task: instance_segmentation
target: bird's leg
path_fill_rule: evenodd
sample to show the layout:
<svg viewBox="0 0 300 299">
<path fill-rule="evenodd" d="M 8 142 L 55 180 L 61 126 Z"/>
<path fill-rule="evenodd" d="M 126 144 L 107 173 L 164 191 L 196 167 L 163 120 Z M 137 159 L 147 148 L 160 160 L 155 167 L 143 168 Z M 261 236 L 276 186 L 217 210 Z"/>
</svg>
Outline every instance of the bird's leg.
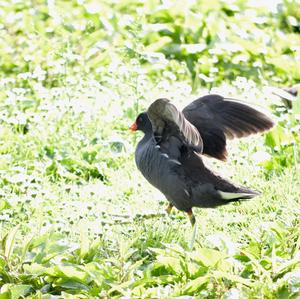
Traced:
<svg viewBox="0 0 300 299">
<path fill-rule="evenodd" d="M 173 207 L 173 204 L 169 203 L 166 209 L 166 213 L 169 215 L 170 214 Z"/>
<path fill-rule="evenodd" d="M 192 211 L 192 209 L 191 209 L 187 211 L 187 213 L 189 217 L 193 229 L 192 236 L 189 246 L 190 251 L 192 251 L 194 246 L 194 243 L 196 238 L 197 230 L 196 219 Z"/>
<path fill-rule="evenodd" d="M 193 228 L 196 222 L 196 219 L 192 211 L 192 209 L 191 209 L 187 211 L 188 216 L 190 220 L 192 226 Z"/>
</svg>

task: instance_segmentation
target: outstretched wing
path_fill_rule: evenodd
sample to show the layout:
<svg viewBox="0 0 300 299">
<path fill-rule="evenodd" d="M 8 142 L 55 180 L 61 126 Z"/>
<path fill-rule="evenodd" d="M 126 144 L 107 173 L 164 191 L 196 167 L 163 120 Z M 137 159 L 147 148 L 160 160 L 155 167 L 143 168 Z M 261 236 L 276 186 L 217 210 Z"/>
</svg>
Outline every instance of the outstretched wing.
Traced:
<svg viewBox="0 0 300 299">
<path fill-rule="evenodd" d="M 203 145 L 201 136 L 199 132 L 195 126 L 190 123 L 184 116 L 182 112 L 180 111 L 167 99 L 162 98 L 157 100 L 152 103 L 148 109 L 147 113 L 150 120 L 151 121 L 155 139 L 156 139 L 158 145 L 163 144 L 165 145 L 176 141 L 186 145 L 194 150 L 199 153 L 202 153 Z M 172 147 L 172 144 L 168 145 Z"/>
<path fill-rule="evenodd" d="M 197 128 L 203 140 L 203 153 L 221 160 L 226 160 L 227 155 L 226 144 L 226 138 L 239 138 L 267 130 L 273 127 L 274 123 L 270 118 L 263 113 L 247 105 L 232 99 L 227 99 L 218 95 L 207 95 L 196 100 L 184 108 L 182 112 L 185 118 Z"/>
</svg>

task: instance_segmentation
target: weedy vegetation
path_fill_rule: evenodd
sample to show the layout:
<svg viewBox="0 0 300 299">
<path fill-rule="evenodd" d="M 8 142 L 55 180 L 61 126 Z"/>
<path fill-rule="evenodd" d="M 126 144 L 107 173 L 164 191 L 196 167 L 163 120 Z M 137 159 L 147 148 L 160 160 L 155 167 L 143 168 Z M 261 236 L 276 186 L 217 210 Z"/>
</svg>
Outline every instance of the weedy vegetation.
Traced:
<svg viewBox="0 0 300 299">
<path fill-rule="evenodd" d="M 299 169 L 300 117 L 300 95 L 293 103 L 292 108 L 286 106 L 266 87 L 292 85 L 300 80 L 300 3 L 296 0 L 260 1 L 236 0 L 184 1 L 133 0 L 107 1 L 18 1 L 2 0 L 0 7 L 0 292 L 0 299 L 35 298 L 49 299 L 60 298 L 268 298 L 300 298 L 300 173 Z M 139 113 L 158 97 L 167 97 L 180 107 L 209 92 L 241 99 L 269 109 L 277 119 L 277 126 L 267 134 L 231 142 L 228 164 L 207 160 L 211 167 L 237 182 L 261 191 L 262 195 L 252 200 L 214 209 L 195 209 L 199 229 L 193 250 L 187 249 L 192 231 L 184 214 L 174 211 L 170 217 L 162 214 L 167 201 L 142 178 L 135 166 L 133 152 L 139 137 L 128 133 L 128 127 Z"/>
</svg>

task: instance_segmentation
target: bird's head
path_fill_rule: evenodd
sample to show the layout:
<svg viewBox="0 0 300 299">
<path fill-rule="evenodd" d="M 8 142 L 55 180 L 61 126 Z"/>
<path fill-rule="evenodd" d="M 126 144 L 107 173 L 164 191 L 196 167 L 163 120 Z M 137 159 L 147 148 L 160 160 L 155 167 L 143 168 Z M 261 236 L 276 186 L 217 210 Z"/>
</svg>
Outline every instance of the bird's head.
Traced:
<svg viewBox="0 0 300 299">
<path fill-rule="evenodd" d="M 131 125 L 129 129 L 134 132 L 135 131 L 139 130 L 145 133 L 152 131 L 152 125 L 150 120 L 146 112 L 142 112 L 144 113 L 140 113 L 136 119 L 136 121 Z"/>
</svg>

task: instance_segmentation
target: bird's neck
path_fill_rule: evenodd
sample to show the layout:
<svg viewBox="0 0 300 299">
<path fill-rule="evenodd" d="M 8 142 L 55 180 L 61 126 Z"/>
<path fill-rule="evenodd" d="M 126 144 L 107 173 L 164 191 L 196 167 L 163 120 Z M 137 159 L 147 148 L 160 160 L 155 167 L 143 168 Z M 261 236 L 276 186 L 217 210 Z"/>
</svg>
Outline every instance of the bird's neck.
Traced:
<svg viewBox="0 0 300 299">
<path fill-rule="evenodd" d="M 152 130 L 148 130 L 144 132 L 144 136 L 141 140 L 141 143 L 145 143 L 146 142 L 153 137 L 153 134 Z"/>
</svg>

